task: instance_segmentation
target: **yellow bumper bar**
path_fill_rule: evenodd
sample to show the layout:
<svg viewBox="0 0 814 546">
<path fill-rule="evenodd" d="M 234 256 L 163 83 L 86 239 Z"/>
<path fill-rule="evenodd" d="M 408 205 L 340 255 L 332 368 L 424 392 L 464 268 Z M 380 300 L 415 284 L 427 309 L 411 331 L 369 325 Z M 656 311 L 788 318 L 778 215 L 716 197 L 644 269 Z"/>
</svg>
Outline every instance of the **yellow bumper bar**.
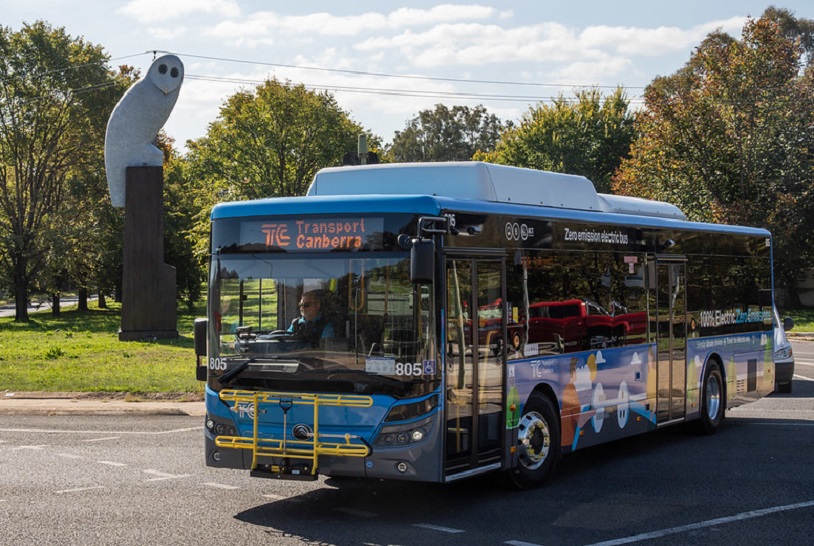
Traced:
<svg viewBox="0 0 814 546">
<path fill-rule="evenodd" d="M 253 411 L 253 437 L 231 436 L 219 436 L 214 440 L 217 446 L 223 448 L 247 449 L 252 450 L 252 471 L 256 470 L 259 464 L 265 464 L 260 458 L 276 458 L 274 463 L 267 464 L 270 473 L 283 477 L 288 474 L 300 475 L 304 472 L 315 477 L 318 470 L 318 459 L 320 455 L 352 457 L 364 457 L 370 454 L 370 448 L 360 437 L 349 434 L 339 434 L 323 435 L 319 434 L 319 411 L 322 406 L 365 408 L 373 405 L 372 397 L 355 395 L 264 392 L 237 390 L 222 390 L 219 395 L 221 399 L 233 405 L 233 411 L 240 411 L 240 404 L 250 404 Z M 288 411 L 294 406 L 304 406 L 313 407 L 313 430 L 308 439 L 288 439 Z M 259 436 L 260 415 L 276 409 L 283 413 L 283 430 L 280 438 Z M 290 459 L 301 460 L 301 465 L 292 465 Z"/>
</svg>

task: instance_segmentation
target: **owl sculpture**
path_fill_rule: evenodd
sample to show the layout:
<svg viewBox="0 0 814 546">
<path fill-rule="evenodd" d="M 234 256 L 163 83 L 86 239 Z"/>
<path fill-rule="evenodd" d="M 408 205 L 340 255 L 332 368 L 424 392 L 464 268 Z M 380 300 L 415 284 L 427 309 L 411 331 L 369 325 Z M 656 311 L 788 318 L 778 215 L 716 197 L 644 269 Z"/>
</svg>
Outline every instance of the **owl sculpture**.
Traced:
<svg viewBox="0 0 814 546">
<path fill-rule="evenodd" d="M 165 124 L 177 100 L 184 75 L 184 69 L 181 60 L 173 55 L 165 55 L 155 60 L 147 72 L 146 76 L 130 87 L 112 111 L 107 127 L 105 142 L 105 165 L 112 206 L 121 208 L 125 206 L 126 168 L 132 166 L 163 166 L 163 153 L 153 143 L 159 131 Z"/>
</svg>

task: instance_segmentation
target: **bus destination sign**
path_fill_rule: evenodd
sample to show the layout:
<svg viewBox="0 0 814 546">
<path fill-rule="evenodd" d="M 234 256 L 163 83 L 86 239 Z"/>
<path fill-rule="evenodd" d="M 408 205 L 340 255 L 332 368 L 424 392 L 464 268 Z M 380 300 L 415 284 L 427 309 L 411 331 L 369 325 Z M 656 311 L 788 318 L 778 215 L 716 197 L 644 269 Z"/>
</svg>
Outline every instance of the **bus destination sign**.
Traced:
<svg viewBox="0 0 814 546">
<path fill-rule="evenodd" d="M 285 219 L 278 220 L 249 221 L 241 223 L 241 245 L 261 245 L 288 251 L 312 251 L 357 250 L 381 241 L 383 226 L 383 218 L 356 217 L 338 218 Z"/>
</svg>

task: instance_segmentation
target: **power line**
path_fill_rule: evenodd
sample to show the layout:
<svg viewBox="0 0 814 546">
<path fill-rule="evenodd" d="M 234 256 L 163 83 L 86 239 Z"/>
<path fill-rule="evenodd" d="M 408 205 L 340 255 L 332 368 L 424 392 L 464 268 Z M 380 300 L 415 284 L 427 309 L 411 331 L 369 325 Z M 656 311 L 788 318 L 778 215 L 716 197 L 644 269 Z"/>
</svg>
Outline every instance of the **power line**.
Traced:
<svg viewBox="0 0 814 546">
<path fill-rule="evenodd" d="M 415 90 L 348 86 L 325 84 L 311 84 L 302 82 L 302 85 L 308 89 L 338 92 L 423 98 L 464 99 L 511 102 L 552 102 L 556 100 L 563 100 L 567 102 L 577 101 L 576 97 L 572 98 L 553 96 L 527 95 L 513 95 L 456 91 L 426 90 Z M 265 81 L 243 78 L 233 78 L 214 76 L 188 74 L 184 77 L 193 80 L 223 83 L 254 85 L 262 85 Z M 629 101 L 634 102 L 643 101 L 642 97 L 628 97 Z"/>
<path fill-rule="evenodd" d="M 110 59 L 106 62 L 114 62 L 144 55 L 171 54 L 183 57 L 233 63 L 291 69 L 387 78 L 442 82 L 449 83 L 561 88 L 565 87 L 580 88 L 617 88 L 621 86 L 542 83 L 438 77 L 415 75 L 402 75 L 354 70 L 276 63 L 174 52 L 162 50 L 150 50 L 145 52 L 130 54 Z M 417 90 L 322 84 L 302 84 L 308 89 L 345 93 L 422 98 L 454 99 L 511 102 L 552 102 L 556 100 L 572 101 L 577 99 L 562 97 L 531 95 L 517 95 L 494 93 L 481 93 L 461 91 Z M 247 78 L 234 78 L 211 75 L 203 75 L 187 74 L 186 77 L 192 80 L 251 85 L 261 85 L 265 81 Z M 87 63 L 48 71 L 48 73 L 75 70 L 88 66 L 100 64 L 100 63 Z M 643 97 L 628 97 L 629 102 L 641 102 Z M 72 93 L 94 89 L 92 86 L 86 89 L 71 89 Z M 633 87 L 628 89 L 645 89 L 638 87 Z"/>
<path fill-rule="evenodd" d="M 631 86 L 584 84 L 545 83 L 533 82 L 525 82 L 501 80 L 490 80 L 438 77 L 418 75 L 404 75 L 345 69 L 279 63 L 192 54 L 162 50 L 151 50 L 144 53 L 149 54 L 162 53 L 197 59 L 280 68 L 347 74 L 359 76 L 370 76 L 388 78 L 409 79 L 471 84 L 508 85 L 516 86 L 569 88 L 599 88 L 614 89 L 621 87 L 628 89 L 645 89 L 645 86 Z"/>
</svg>

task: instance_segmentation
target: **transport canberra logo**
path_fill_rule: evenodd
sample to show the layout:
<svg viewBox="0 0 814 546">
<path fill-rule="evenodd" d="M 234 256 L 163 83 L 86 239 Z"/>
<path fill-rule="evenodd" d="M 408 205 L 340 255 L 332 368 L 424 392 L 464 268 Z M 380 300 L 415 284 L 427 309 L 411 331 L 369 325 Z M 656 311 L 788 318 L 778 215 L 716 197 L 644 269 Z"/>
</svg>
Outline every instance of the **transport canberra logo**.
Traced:
<svg viewBox="0 0 814 546">
<path fill-rule="evenodd" d="M 261 230 L 265 237 L 265 246 L 287 249 L 306 250 L 358 249 L 362 247 L 367 231 L 364 218 L 357 219 L 329 220 L 299 220 L 276 223 L 262 223 Z"/>
</svg>

